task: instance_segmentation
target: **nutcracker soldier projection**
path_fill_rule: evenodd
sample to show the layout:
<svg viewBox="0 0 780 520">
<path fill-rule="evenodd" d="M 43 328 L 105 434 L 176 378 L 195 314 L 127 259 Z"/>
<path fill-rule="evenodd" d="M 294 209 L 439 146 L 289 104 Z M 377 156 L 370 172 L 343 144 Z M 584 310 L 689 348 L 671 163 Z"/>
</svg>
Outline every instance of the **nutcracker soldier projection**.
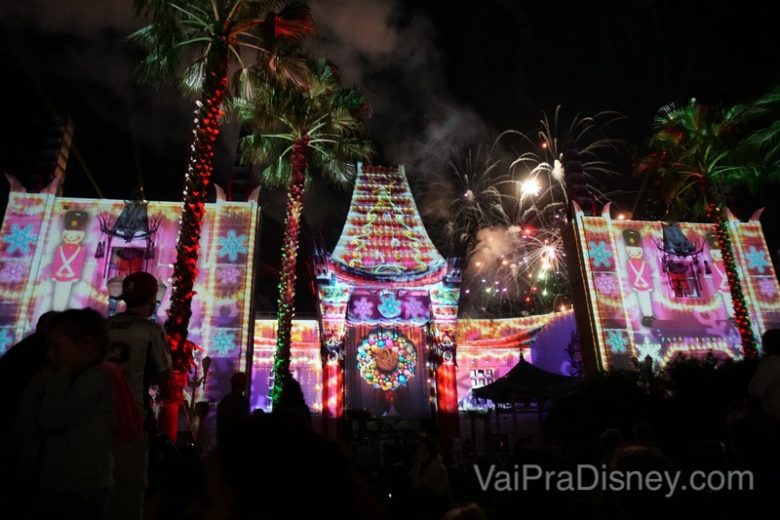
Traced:
<svg viewBox="0 0 780 520">
<path fill-rule="evenodd" d="M 710 252 L 711 260 L 708 266 L 708 273 L 711 277 L 716 292 L 722 300 L 730 321 L 733 321 L 734 311 L 726 269 L 723 260 L 719 242 L 716 234 L 707 234 L 706 238 L 710 248 Z"/>
<path fill-rule="evenodd" d="M 650 327 L 655 320 L 652 304 L 652 292 L 653 288 L 652 279 L 652 275 L 650 267 L 644 258 L 644 254 L 641 243 L 641 237 L 639 231 L 631 229 L 625 229 L 623 235 L 628 259 L 626 267 L 628 274 L 629 283 L 636 296 L 642 316 L 641 320 L 641 324 L 646 327 Z"/>
<path fill-rule="evenodd" d="M 80 279 L 84 260 L 86 253 L 86 248 L 82 245 L 89 216 L 86 212 L 73 210 L 67 212 L 64 217 L 64 227 L 62 235 L 62 243 L 55 249 L 52 264 L 52 276 L 54 288 L 52 302 L 52 310 L 59 311 L 67 309 L 74 283 Z"/>
</svg>

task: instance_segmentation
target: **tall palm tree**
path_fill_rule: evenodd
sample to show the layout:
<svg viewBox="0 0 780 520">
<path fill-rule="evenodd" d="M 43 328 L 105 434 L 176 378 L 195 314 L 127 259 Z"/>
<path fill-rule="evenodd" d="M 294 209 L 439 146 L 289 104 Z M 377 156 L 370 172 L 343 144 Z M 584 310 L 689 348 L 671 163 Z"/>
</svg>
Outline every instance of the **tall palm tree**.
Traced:
<svg viewBox="0 0 780 520">
<path fill-rule="evenodd" d="M 738 272 L 724 204 L 725 200 L 724 191 L 741 185 L 753 190 L 765 181 L 780 178 L 780 155 L 778 151 L 778 139 L 780 127 L 773 119 L 768 126 L 762 122 L 770 111 L 779 111 L 780 91 L 776 91 L 755 102 L 723 109 L 716 109 L 699 104 L 694 98 L 684 107 L 664 106 L 655 119 L 657 130 L 650 140 L 651 152 L 638 164 L 638 172 L 655 178 L 658 190 L 667 208 L 667 216 L 676 219 L 702 219 L 715 223 L 717 236 L 720 243 L 734 307 L 734 316 L 742 341 L 745 357 L 754 357 L 757 353 L 756 342 Z"/>
<path fill-rule="evenodd" d="M 757 181 L 777 181 L 780 177 L 780 87 L 776 87 L 767 93 L 749 104 L 749 109 L 750 120 L 746 122 L 746 136 L 741 140 L 737 155 L 742 164 L 751 164 L 755 169 L 754 174 L 750 179 L 752 189 L 756 188 Z"/>
<path fill-rule="evenodd" d="M 242 89 L 245 96 L 251 94 L 251 85 L 247 80 L 250 69 L 257 69 L 300 86 L 306 85 L 306 62 L 291 50 L 291 46 L 314 31 L 314 25 L 308 8 L 301 4 L 288 4 L 277 13 L 271 10 L 282 6 L 283 2 L 268 0 L 190 0 L 180 3 L 167 0 L 136 0 L 136 8 L 150 23 L 130 36 L 146 47 L 147 53 L 139 69 L 146 78 L 158 81 L 179 79 L 184 89 L 195 95 L 195 116 L 189 160 L 185 175 L 183 203 L 168 317 L 165 326 L 174 362 L 171 378 L 163 387 L 164 404 L 160 420 L 165 432 L 175 439 L 178 408 L 192 363 L 192 343 L 187 341 L 194 282 L 198 274 L 199 241 L 205 200 L 213 169 L 214 143 L 218 135 L 223 103 L 231 90 Z"/>
<path fill-rule="evenodd" d="M 312 75 L 309 87 L 302 91 L 267 82 L 257 87 L 252 114 L 252 122 L 255 133 L 244 138 L 241 143 L 243 159 L 266 165 L 262 171 L 262 179 L 266 185 L 277 186 L 288 185 L 285 227 L 282 250 L 277 317 L 277 338 L 274 365 L 274 386 L 271 392 L 272 402 L 276 405 L 283 386 L 289 377 L 291 330 L 294 305 L 297 258 L 304 191 L 313 171 L 320 172 L 323 178 L 338 186 L 347 187 L 354 178 L 355 169 L 353 161 L 367 159 L 371 154 L 371 145 L 361 137 L 363 119 L 367 112 L 367 106 L 361 92 L 355 88 L 342 88 L 332 66 L 323 59 L 312 64 Z"/>
</svg>

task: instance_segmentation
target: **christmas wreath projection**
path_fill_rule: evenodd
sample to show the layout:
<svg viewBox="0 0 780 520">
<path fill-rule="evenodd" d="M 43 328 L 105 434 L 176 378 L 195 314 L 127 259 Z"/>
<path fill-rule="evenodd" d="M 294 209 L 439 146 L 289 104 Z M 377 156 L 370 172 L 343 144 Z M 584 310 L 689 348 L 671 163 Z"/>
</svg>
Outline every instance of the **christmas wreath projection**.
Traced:
<svg viewBox="0 0 780 520">
<path fill-rule="evenodd" d="M 371 331 L 367 337 L 362 341 L 357 350 L 357 367 L 363 380 L 374 388 L 386 391 L 392 391 L 407 384 L 415 375 L 415 368 L 417 357 L 414 345 L 403 335 L 394 331 L 378 328 Z"/>
</svg>

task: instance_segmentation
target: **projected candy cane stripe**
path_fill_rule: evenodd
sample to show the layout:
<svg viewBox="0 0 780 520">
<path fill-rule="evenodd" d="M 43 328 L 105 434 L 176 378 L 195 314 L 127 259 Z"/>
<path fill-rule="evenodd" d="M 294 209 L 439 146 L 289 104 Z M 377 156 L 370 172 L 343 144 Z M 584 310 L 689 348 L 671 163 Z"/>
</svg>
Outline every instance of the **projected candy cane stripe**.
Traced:
<svg viewBox="0 0 780 520">
<path fill-rule="evenodd" d="M 452 362 L 447 362 L 439 366 L 436 372 L 437 398 L 437 404 L 438 408 L 441 413 L 457 413 L 457 391 L 455 367 Z"/>
<path fill-rule="evenodd" d="M 326 362 L 323 373 L 323 378 L 324 382 L 323 389 L 323 414 L 331 418 L 338 418 L 342 416 L 343 402 L 343 378 L 339 360 Z"/>
</svg>

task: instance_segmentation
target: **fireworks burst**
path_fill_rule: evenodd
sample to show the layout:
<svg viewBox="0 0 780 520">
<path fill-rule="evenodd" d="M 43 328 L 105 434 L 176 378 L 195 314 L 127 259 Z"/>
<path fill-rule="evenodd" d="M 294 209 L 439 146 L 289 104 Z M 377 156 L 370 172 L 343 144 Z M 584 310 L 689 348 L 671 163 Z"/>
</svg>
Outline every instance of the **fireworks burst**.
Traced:
<svg viewBox="0 0 780 520">
<path fill-rule="evenodd" d="M 470 153 L 459 163 L 451 162 L 449 174 L 430 185 L 439 200 L 447 201 L 442 213 L 446 218 L 445 232 L 454 253 L 468 258 L 462 285 L 461 309 L 464 315 L 484 317 L 503 317 L 560 310 L 569 306 L 569 287 L 562 236 L 567 220 L 568 199 L 566 191 L 563 153 L 569 146 L 576 146 L 582 160 L 582 165 L 596 199 L 602 202 L 609 196 L 598 189 L 601 179 L 618 175 L 611 163 L 599 158 L 614 152 L 622 143 L 603 136 L 604 127 L 619 119 L 619 115 L 607 112 L 585 118 L 576 117 L 567 125 L 561 124 L 561 110 L 558 106 L 552 119 L 544 115 L 537 133 L 528 135 L 517 131 L 503 132 L 489 149 Z"/>
<path fill-rule="evenodd" d="M 422 212 L 427 216 L 444 221 L 442 234 L 445 240 L 445 248 L 449 255 L 467 257 L 472 254 L 477 243 L 480 230 L 493 226 L 504 226 L 510 219 L 505 210 L 504 200 L 505 196 L 501 191 L 502 184 L 506 182 L 507 162 L 494 156 L 494 149 L 479 148 L 475 151 L 469 151 L 462 157 L 448 161 L 445 173 L 436 177 L 426 185 L 427 191 L 423 195 Z"/>
<path fill-rule="evenodd" d="M 563 247 L 562 232 L 566 222 L 564 204 L 550 204 L 533 213 L 523 212 L 528 217 L 528 221 L 481 229 L 478 235 L 478 241 L 473 253 L 469 258 L 463 280 L 464 312 L 483 316 L 505 316 L 537 312 L 545 312 L 562 305 L 568 305 L 568 281 Z M 522 204 L 524 199 L 517 199 L 518 204 Z"/>
</svg>

